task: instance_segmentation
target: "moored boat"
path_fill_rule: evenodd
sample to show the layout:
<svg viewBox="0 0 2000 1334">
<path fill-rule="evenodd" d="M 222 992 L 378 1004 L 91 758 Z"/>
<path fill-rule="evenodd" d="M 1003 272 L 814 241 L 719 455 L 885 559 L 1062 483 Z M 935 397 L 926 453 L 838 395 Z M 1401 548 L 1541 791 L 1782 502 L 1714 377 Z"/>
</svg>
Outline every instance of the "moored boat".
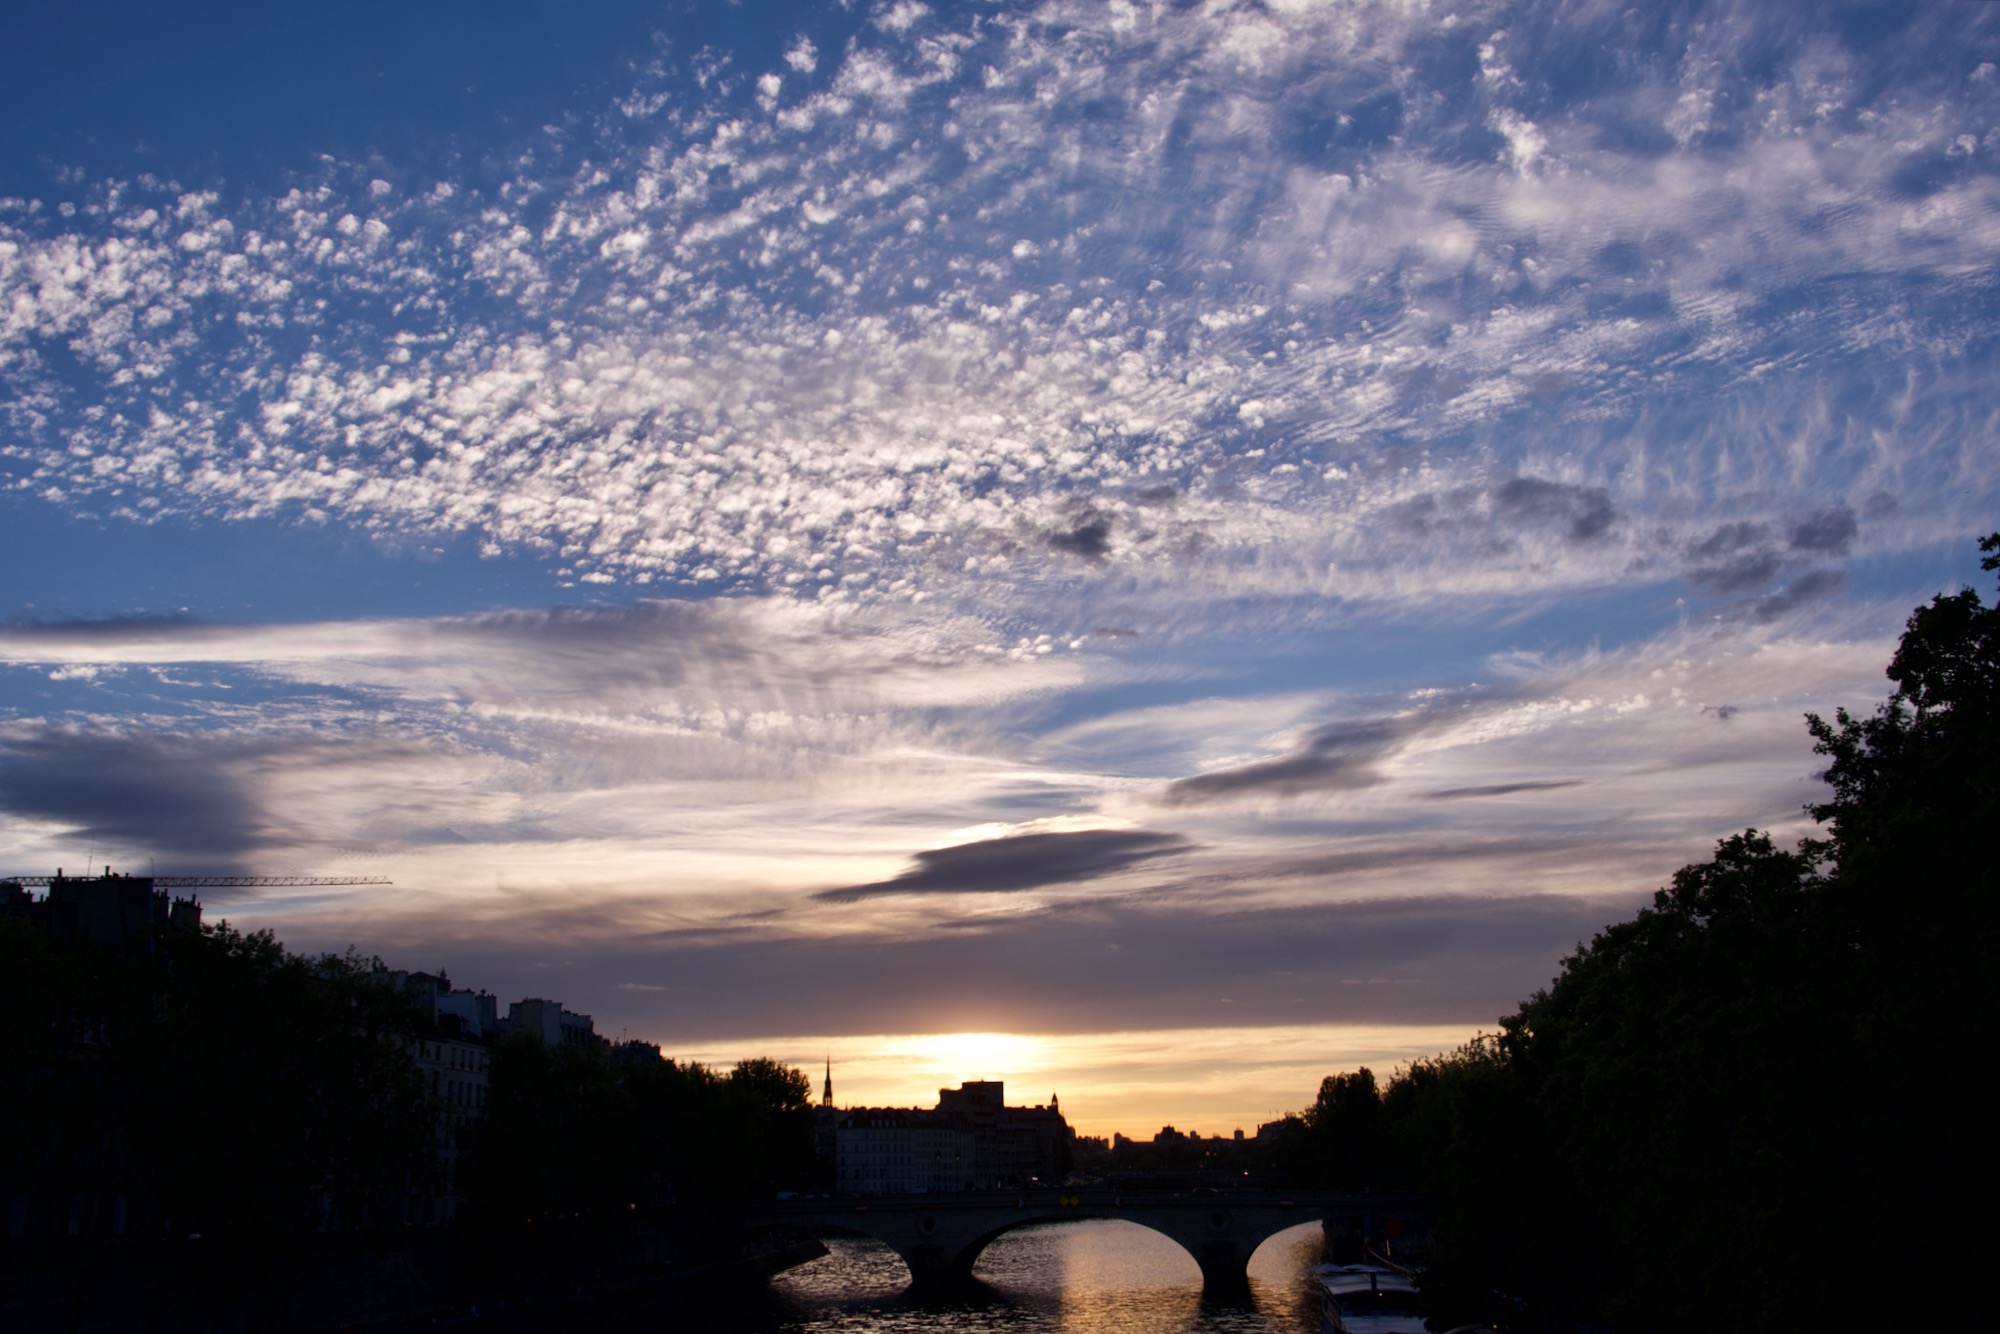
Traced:
<svg viewBox="0 0 2000 1334">
<path fill-rule="evenodd" d="M 1423 1317 L 1417 1313 L 1417 1291 L 1409 1275 L 1381 1266 L 1322 1264 L 1312 1270 L 1321 1287 L 1320 1334 L 1425 1334 Z"/>
</svg>

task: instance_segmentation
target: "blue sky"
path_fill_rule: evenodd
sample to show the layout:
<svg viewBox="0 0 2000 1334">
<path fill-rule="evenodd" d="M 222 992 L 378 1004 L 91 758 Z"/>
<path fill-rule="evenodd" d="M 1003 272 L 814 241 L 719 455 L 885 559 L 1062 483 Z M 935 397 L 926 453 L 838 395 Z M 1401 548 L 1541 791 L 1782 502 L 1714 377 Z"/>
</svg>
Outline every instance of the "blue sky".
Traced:
<svg viewBox="0 0 2000 1334">
<path fill-rule="evenodd" d="M 87 6 L 17 16 L 0 78 L 0 510 L 16 551 L 0 576 L 0 862 L 25 873 L 77 866 L 391 875 L 395 888 L 213 898 L 210 909 L 305 947 L 359 947 L 512 995 L 545 993 L 684 1054 L 836 1055 L 853 1095 L 912 1102 L 947 1078 L 1061 1080 L 1066 1111 L 1097 1129 L 1237 1125 L 1304 1102 L 1324 1070 L 1407 1058 L 1474 1032 L 1551 975 L 1562 953 L 1745 824 L 1796 834 L 1816 784 L 1801 713 L 1873 705 L 1901 619 L 1926 595 L 1978 579 L 1972 538 L 1992 528 L 2000 52 L 1992 6 L 1513 3 L 872 4 L 868 6 L 366 5 L 277 17 L 260 6 Z"/>
</svg>

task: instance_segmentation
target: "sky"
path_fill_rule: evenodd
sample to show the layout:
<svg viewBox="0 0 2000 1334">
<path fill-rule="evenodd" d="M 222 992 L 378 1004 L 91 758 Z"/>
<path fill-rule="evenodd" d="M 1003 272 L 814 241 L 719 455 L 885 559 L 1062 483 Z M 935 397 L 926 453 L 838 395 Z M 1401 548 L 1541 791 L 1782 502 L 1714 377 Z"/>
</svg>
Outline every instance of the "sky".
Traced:
<svg viewBox="0 0 2000 1334">
<path fill-rule="evenodd" d="M 444 0 L 310 8 L 148 2 L 17 9 L 0 56 L 0 581 L 0 869 L 386 877 L 392 885 L 207 892 L 208 917 L 568 1006 L 682 1059 L 832 1062 L 840 1102 L 929 1106 L 938 1087 L 983 1076 L 1097 1134 L 1247 1128 L 1309 1103 L 1323 1073 L 1396 1064 L 1464 1042 L 1550 980 L 1565 954 L 1745 826 L 1797 838 L 1821 786 L 1802 715 L 1875 706 L 1903 618 L 1931 594 L 1982 582 L 1973 539 L 1999 526 L 1992 382 L 2000 364 L 2000 5 L 1459 2 L 662 4 Z"/>
</svg>

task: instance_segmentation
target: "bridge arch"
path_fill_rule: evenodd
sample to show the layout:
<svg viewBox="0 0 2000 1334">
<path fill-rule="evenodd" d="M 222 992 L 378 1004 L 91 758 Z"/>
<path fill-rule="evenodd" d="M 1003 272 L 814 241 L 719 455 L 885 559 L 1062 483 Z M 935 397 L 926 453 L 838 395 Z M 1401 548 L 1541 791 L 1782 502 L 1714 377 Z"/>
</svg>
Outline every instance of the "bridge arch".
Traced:
<svg viewBox="0 0 2000 1334">
<path fill-rule="evenodd" d="M 888 1300 L 915 1286 L 915 1278 L 903 1253 L 890 1241 L 863 1228 L 821 1222 L 804 1229 L 786 1223 L 781 1230 L 794 1238 L 801 1232 L 809 1232 L 822 1242 L 828 1255 L 838 1257 L 839 1290 L 843 1296 Z M 741 1234 L 746 1237 L 778 1227 L 777 1223 L 751 1227 Z"/>
<path fill-rule="evenodd" d="M 1270 1236 L 1323 1216 L 1316 1207 L 1301 1207 L 1293 1201 L 1236 1196 L 1201 1198 L 1174 1197 L 1126 1199 L 1108 1193 L 1102 1196 L 968 1198 L 963 1197 L 846 1203 L 787 1210 L 782 1220 L 795 1226 L 856 1233 L 884 1242 L 901 1256 L 916 1287 L 947 1286 L 968 1281 L 980 1253 L 996 1238 L 1026 1226 L 1089 1219 L 1113 1219 L 1134 1223 L 1174 1241 L 1197 1262 L 1209 1295 L 1236 1299 L 1248 1294 L 1247 1266 L 1253 1252 Z"/>
<path fill-rule="evenodd" d="M 1318 1247 L 1326 1235 L 1326 1221 L 1317 1215 L 1295 1218 L 1289 1225 L 1271 1232 L 1260 1240 L 1253 1249 L 1250 1258 L 1253 1262 L 1277 1249 L 1310 1244 Z"/>
</svg>

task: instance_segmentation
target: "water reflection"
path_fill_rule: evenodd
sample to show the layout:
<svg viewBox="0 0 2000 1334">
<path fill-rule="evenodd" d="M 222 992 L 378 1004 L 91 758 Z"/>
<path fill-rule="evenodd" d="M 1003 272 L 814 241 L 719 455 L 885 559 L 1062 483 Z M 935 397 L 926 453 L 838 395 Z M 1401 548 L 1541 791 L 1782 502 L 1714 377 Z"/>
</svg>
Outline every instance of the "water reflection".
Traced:
<svg viewBox="0 0 2000 1334">
<path fill-rule="evenodd" d="M 1007 1234 L 983 1252 L 974 1274 L 1021 1309 L 1040 1316 L 1044 1327 L 1084 1334 L 1121 1334 L 1127 1330 L 1148 1329 L 1170 1334 L 1199 1328 L 1201 1275 L 1198 1266 L 1179 1246 L 1159 1234 L 1130 1223 L 1107 1221 L 1029 1227 Z"/>
<path fill-rule="evenodd" d="M 1202 1300 L 1200 1272 L 1192 1258 L 1164 1236 L 1126 1222 L 1103 1220 L 1025 1227 L 999 1238 L 980 1255 L 973 1289 L 945 1297 L 908 1292 L 908 1271 L 888 1248 L 861 1239 L 831 1238 L 828 1256 L 772 1280 L 773 1308 L 758 1329 L 774 1334 L 920 1334 L 1303 1334 L 1314 1329 L 1316 1308 L 1305 1270 L 1319 1257 L 1317 1225 L 1302 1225 L 1267 1241 L 1251 1259 L 1249 1305 L 1220 1306 Z"/>
</svg>

